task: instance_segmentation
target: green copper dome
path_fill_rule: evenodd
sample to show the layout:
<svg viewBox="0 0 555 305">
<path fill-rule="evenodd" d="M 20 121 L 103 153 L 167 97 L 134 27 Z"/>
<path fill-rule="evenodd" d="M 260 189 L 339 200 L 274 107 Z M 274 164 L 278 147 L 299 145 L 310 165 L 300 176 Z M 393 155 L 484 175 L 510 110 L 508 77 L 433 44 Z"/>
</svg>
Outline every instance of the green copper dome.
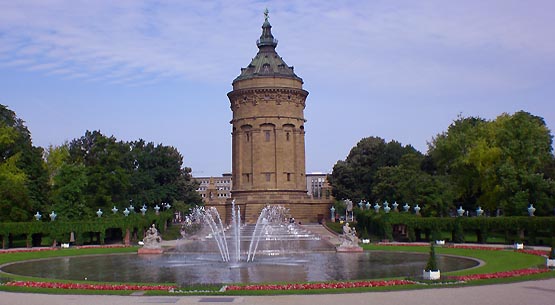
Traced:
<svg viewBox="0 0 555 305">
<path fill-rule="evenodd" d="M 247 79 L 263 77 L 272 77 L 293 78 L 301 81 L 303 80 L 294 73 L 294 68 L 287 65 L 274 49 L 277 47 L 278 41 L 273 36 L 271 32 L 271 26 L 268 20 L 268 12 L 266 9 L 265 14 L 265 20 L 262 26 L 262 33 L 257 43 L 259 50 L 257 54 L 246 68 L 241 68 L 241 73 L 233 82 Z"/>
</svg>

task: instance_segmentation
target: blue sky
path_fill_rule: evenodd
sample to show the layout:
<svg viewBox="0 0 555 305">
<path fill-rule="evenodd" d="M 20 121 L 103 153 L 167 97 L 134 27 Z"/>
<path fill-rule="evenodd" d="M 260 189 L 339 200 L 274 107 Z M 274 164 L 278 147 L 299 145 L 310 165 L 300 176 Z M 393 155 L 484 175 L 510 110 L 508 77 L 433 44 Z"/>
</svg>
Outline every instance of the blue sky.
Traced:
<svg viewBox="0 0 555 305">
<path fill-rule="evenodd" d="M 231 171 L 231 112 L 226 94 L 232 89 L 231 82 L 257 53 L 256 40 L 260 37 L 264 8 L 269 8 L 273 34 L 279 41 L 277 51 L 304 81 L 304 88 L 309 91 L 305 113 L 307 171 L 330 172 L 337 160 L 344 160 L 351 148 L 363 137 L 376 136 L 412 145 L 423 153 L 434 136 L 444 131 L 459 114 L 493 119 L 502 113 L 523 110 L 544 118 L 551 130 L 555 130 L 555 0 L 414 1 L 154 1 L 0 0 L 0 102 L 16 112 L 26 123 L 37 146 L 58 145 L 83 135 L 86 130 L 97 130 L 125 141 L 140 139 L 177 147 L 196 176 L 215 175 Z"/>
</svg>

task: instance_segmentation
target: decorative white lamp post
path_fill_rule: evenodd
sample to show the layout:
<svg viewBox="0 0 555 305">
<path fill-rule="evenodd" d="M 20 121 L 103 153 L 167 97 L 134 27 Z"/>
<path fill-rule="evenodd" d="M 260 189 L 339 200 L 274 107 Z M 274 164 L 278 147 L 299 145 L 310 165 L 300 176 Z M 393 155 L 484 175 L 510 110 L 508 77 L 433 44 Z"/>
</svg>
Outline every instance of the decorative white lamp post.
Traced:
<svg viewBox="0 0 555 305">
<path fill-rule="evenodd" d="M 465 211 L 462 207 L 461 205 L 458 210 L 457 208 L 457 210 L 458 216 L 461 217 L 464 215 Z"/>
<path fill-rule="evenodd" d="M 103 213 L 100 208 L 99 208 L 97 212 L 96 213 L 99 219 L 101 217 Z"/>
<path fill-rule="evenodd" d="M 143 205 L 141 209 L 140 210 L 143 216 L 144 216 L 147 210 L 146 205 Z"/>
<path fill-rule="evenodd" d="M 389 204 L 386 200 L 384 203 L 384 209 L 385 213 L 389 213 L 391 209 L 389 206 Z"/>
<path fill-rule="evenodd" d="M 396 212 L 398 212 L 398 208 L 399 204 L 395 201 L 392 205 L 393 206 L 393 210 Z"/>
<path fill-rule="evenodd" d="M 534 216 L 534 213 L 536 209 L 533 207 L 533 203 L 532 205 L 531 203 L 527 210 L 529 215 L 530 216 Z"/>
<path fill-rule="evenodd" d="M 124 208 L 126 209 L 123 211 L 124 216 L 128 217 L 126 216 L 128 216 L 130 212 L 128 208 Z"/>
<path fill-rule="evenodd" d="M 34 216 L 37 221 L 41 221 L 40 220 L 42 216 L 38 211 L 37 212 Z"/>
<path fill-rule="evenodd" d="M 49 215 L 49 216 L 52 222 L 53 221 L 56 219 L 57 215 L 53 210 Z"/>
<path fill-rule="evenodd" d="M 482 215 L 483 213 L 483 211 L 481 207 L 479 206 L 476 211 L 476 214 L 478 217 Z"/>
<path fill-rule="evenodd" d="M 417 205 L 414 207 L 415 214 L 417 215 L 421 214 L 419 213 L 421 209 L 421 207 L 420 209 L 419 204 L 415 204 Z"/>
</svg>

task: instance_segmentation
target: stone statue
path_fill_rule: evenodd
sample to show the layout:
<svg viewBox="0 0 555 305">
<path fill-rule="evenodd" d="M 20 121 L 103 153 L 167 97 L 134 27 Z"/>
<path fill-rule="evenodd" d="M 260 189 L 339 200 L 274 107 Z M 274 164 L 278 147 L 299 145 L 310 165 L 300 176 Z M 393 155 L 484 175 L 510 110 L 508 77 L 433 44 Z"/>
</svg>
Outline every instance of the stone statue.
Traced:
<svg viewBox="0 0 555 305">
<path fill-rule="evenodd" d="M 358 246 L 359 240 L 357 236 L 356 235 L 356 230 L 355 228 L 351 228 L 348 222 L 347 221 L 343 227 L 343 236 L 342 234 L 343 240 L 341 246 L 348 247 Z"/>
<path fill-rule="evenodd" d="M 149 249 L 161 249 L 161 243 L 162 239 L 157 230 L 154 224 L 152 224 L 152 225 L 147 231 L 144 238 L 143 239 L 144 246 L 142 247 Z"/>
<path fill-rule="evenodd" d="M 353 210 L 353 204 L 351 200 L 347 199 L 346 201 L 345 199 L 346 209 L 349 213 L 350 212 Z"/>
</svg>

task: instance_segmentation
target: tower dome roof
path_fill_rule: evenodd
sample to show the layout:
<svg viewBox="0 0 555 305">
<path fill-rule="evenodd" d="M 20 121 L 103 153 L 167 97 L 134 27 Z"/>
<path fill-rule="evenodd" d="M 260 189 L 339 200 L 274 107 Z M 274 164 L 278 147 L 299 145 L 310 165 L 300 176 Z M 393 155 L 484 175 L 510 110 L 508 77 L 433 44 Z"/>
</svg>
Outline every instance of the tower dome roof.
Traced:
<svg viewBox="0 0 555 305">
<path fill-rule="evenodd" d="M 274 38 L 271 32 L 272 27 L 269 21 L 268 10 L 266 9 L 264 13 L 265 17 L 265 20 L 262 26 L 262 33 L 260 37 L 257 41 L 257 45 L 259 50 L 256 56 L 255 56 L 247 67 L 241 69 L 241 73 L 233 82 L 247 79 L 256 78 L 276 77 L 285 78 L 291 78 L 296 79 L 302 82 L 302 79 L 295 74 L 293 66 L 288 66 L 278 54 L 275 49 L 278 43 L 278 40 Z"/>
</svg>

